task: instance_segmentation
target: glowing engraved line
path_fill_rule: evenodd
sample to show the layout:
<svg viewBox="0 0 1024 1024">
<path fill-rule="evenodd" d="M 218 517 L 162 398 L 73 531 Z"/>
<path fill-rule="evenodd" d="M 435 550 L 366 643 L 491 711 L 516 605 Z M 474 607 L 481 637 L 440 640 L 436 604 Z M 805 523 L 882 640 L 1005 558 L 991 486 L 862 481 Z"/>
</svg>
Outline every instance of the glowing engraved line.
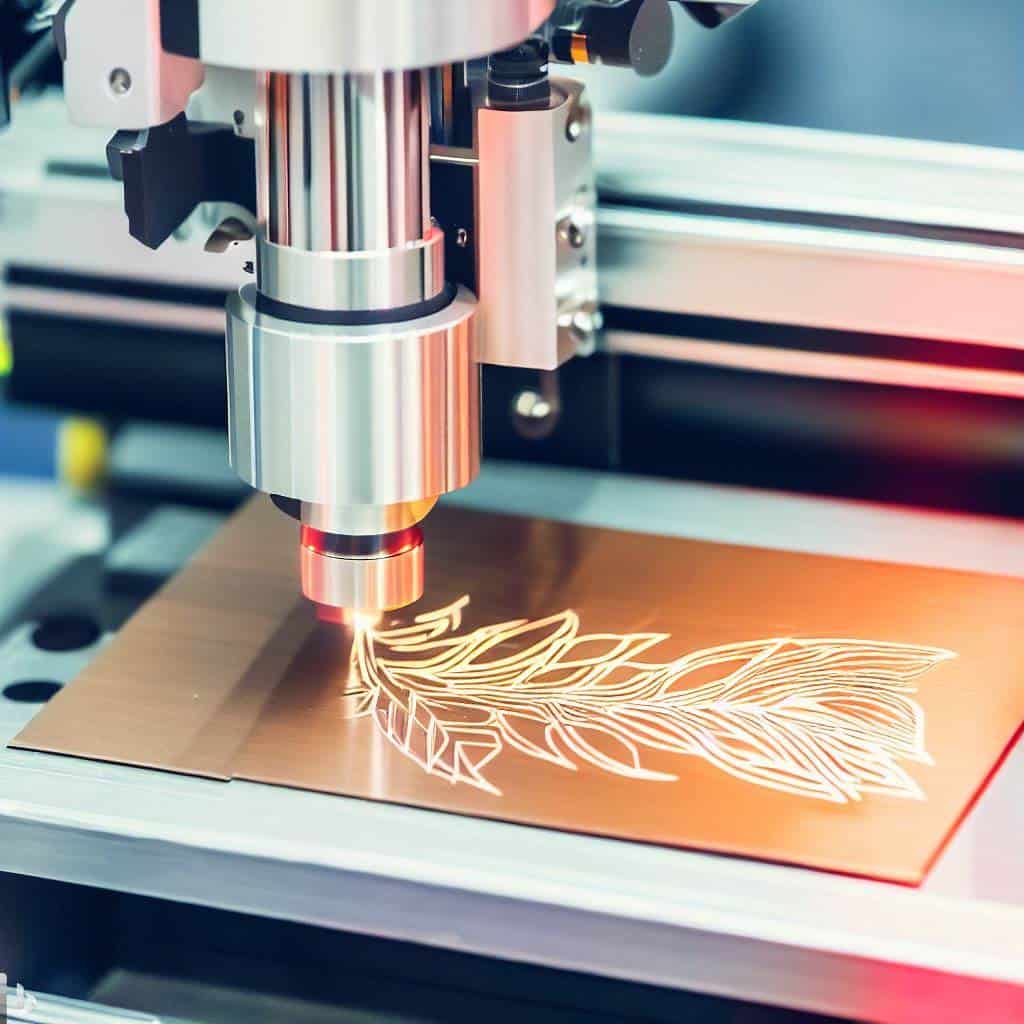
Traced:
<svg viewBox="0 0 1024 1024">
<path fill-rule="evenodd" d="M 537 621 L 515 620 L 458 633 L 467 596 L 445 608 L 417 617 L 411 626 L 391 629 L 357 627 L 350 660 L 357 715 L 371 715 L 384 736 L 400 751 L 434 776 L 502 795 L 483 770 L 507 748 L 573 771 L 582 763 L 634 780 L 673 781 L 679 777 L 643 767 L 644 750 L 698 756 L 739 779 L 783 792 L 838 803 L 860 800 L 865 793 L 923 800 L 921 789 L 897 762 L 933 763 L 924 746 L 924 711 L 912 698 L 915 678 L 956 655 L 948 650 L 904 644 L 843 639 L 775 638 L 698 650 L 666 664 L 646 663 L 639 657 L 669 636 L 651 633 L 581 635 L 579 617 L 570 610 Z"/>
</svg>

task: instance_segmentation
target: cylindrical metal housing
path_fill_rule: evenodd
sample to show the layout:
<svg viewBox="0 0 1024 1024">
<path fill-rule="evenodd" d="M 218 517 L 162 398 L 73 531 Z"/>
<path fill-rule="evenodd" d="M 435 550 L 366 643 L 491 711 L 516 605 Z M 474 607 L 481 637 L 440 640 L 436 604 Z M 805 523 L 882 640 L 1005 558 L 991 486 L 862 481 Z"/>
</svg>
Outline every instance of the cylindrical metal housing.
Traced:
<svg viewBox="0 0 1024 1024">
<path fill-rule="evenodd" d="M 345 74 L 265 73 L 257 145 L 259 221 L 257 285 L 242 289 L 228 301 L 229 436 L 232 465 L 245 482 L 274 496 L 275 503 L 304 523 L 300 559 L 303 593 L 320 606 L 379 612 L 413 603 L 423 592 L 423 544 L 417 524 L 441 494 L 467 485 L 479 471 L 479 365 L 474 332 L 475 298 L 445 285 L 443 234 L 430 218 L 429 97 L 426 71 L 377 71 Z"/>
<path fill-rule="evenodd" d="M 198 58 L 207 64 L 258 70 L 305 71 L 371 71 L 382 68 L 421 68 L 464 61 L 509 47 L 531 34 L 552 12 L 556 0 L 291 0 L 286 5 L 279 0 L 194 0 L 191 5 L 198 15 Z"/>
<path fill-rule="evenodd" d="M 479 469 L 479 371 L 473 327 L 477 301 L 462 288 L 448 307 L 427 317 L 395 324 L 344 327 L 295 323 L 256 310 L 256 288 L 250 284 L 228 299 L 229 436 L 232 465 L 243 480 L 262 491 L 320 505 L 339 506 L 389 505 L 418 501 L 466 486 Z"/>
<path fill-rule="evenodd" d="M 407 606 L 420 598 L 424 590 L 424 552 L 422 535 L 418 528 L 410 529 L 397 546 L 371 555 L 343 554 L 326 549 L 319 541 L 318 531 L 303 527 L 300 545 L 300 569 L 303 594 L 316 604 L 328 608 L 352 609 L 364 612 L 383 612 Z"/>
<path fill-rule="evenodd" d="M 364 252 L 402 247 L 423 240 L 430 228 L 429 195 L 429 99 L 426 71 L 380 72 L 352 74 L 299 74 L 271 73 L 267 76 L 263 132 L 260 142 L 259 218 L 268 242 L 309 251 Z"/>
<path fill-rule="evenodd" d="M 444 236 L 440 229 L 431 228 L 424 239 L 399 248 L 367 252 L 313 252 L 274 244 L 261 237 L 258 241 L 258 291 L 276 301 L 322 311 L 341 310 L 350 311 L 400 308 L 428 301 L 438 295 L 445 286 Z"/>
</svg>

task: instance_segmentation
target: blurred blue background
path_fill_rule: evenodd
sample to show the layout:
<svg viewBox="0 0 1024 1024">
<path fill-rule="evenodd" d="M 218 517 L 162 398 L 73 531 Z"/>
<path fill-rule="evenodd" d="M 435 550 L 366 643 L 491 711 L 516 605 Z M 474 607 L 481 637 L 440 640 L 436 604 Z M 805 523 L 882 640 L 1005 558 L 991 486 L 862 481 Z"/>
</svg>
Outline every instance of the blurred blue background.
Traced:
<svg viewBox="0 0 1024 1024">
<path fill-rule="evenodd" d="M 54 476 L 57 422 L 56 418 L 42 413 L 30 413 L 0 406 L 0 437 L 2 444 L 0 451 L 0 473 L 22 476 L 50 478 Z"/>
<path fill-rule="evenodd" d="M 726 117 L 837 130 L 1011 147 L 1024 147 L 1024 119 L 1020 115 L 1024 84 L 1024 2 L 1018 0 L 784 0 L 763 0 L 749 13 L 715 34 L 696 28 L 679 13 L 680 49 L 670 70 L 657 79 L 641 83 L 626 72 L 598 68 L 585 75 L 601 106 Z M 46 415 L 0 407 L 0 472 L 45 476 L 53 473 L 55 421 Z"/>
<path fill-rule="evenodd" d="M 9 367 L 9 352 L 0 326 L 0 473 L 34 477 L 53 477 L 56 471 L 56 443 L 57 419 L 41 411 L 10 408 L 3 403 L 2 391 L 3 379 Z"/>
<path fill-rule="evenodd" d="M 1024 147 L 1024 120 L 1018 116 L 1024 89 L 1024 4 L 1013 0 L 764 0 L 750 11 L 718 32 L 704 32 L 677 12 L 677 32 L 682 48 L 665 74 L 643 83 L 606 69 L 590 70 L 586 78 L 605 105 L 762 121 L 807 127 L 1009 147 Z"/>
</svg>

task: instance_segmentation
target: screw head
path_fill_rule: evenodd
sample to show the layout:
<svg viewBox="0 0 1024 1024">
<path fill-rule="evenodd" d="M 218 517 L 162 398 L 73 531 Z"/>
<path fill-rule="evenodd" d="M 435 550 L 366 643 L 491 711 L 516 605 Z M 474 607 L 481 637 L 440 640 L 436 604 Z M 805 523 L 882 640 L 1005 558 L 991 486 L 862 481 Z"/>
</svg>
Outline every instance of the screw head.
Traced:
<svg viewBox="0 0 1024 1024">
<path fill-rule="evenodd" d="M 126 95 L 132 89 L 132 78 L 129 72 L 123 67 L 118 67 L 113 69 L 110 73 L 108 81 L 111 92 L 115 95 L 120 96 Z"/>
<path fill-rule="evenodd" d="M 512 410 L 514 423 L 517 433 L 526 440 L 541 440 L 551 435 L 559 419 L 559 410 L 557 404 L 534 388 L 526 388 L 514 398 Z"/>
<path fill-rule="evenodd" d="M 569 113 L 565 130 L 567 139 L 574 143 L 583 136 L 589 125 L 592 114 L 589 105 L 585 102 L 577 102 Z"/>
<path fill-rule="evenodd" d="M 574 347 L 577 355 L 590 355 L 595 351 L 598 337 L 604 326 L 603 313 L 594 301 L 586 301 L 576 308 L 566 312 L 559 319 L 559 330 L 566 332 Z"/>
<path fill-rule="evenodd" d="M 536 391 L 531 389 L 526 389 L 519 393 L 514 402 L 514 407 L 517 414 L 527 419 L 538 420 L 544 419 L 551 415 L 552 408 L 548 400 Z"/>
<path fill-rule="evenodd" d="M 603 329 L 604 323 L 603 313 L 596 305 L 586 304 L 584 307 L 575 312 L 572 318 L 572 329 L 581 339 L 594 335 Z"/>
<path fill-rule="evenodd" d="M 581 205 L 574 208 L 558 222 L 557 231 L 559 242 L 574 250 L 582 250 L 587 246 L 594 223 L 594 216 L 593 209 Z"/>
<path fill-rule="evenodd" d="M 576 217 L 569 217 L 560 225 L 559 234 L 562 239 L 573 249 L 581 249 L 585 246 L 587 239 L 587 235 L 585 225 L 580 222 Z"/>
</svg>

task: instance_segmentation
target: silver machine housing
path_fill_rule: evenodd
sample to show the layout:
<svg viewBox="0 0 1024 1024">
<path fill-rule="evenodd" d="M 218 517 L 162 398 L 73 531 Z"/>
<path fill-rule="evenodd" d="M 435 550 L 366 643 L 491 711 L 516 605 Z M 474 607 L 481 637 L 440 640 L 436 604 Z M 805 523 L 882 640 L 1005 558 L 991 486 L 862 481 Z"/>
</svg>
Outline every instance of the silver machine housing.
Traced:
<svg viewBox="0 0 1024 1024">
<path fill-rule="evenodd" d="M 134 145 L 183 117 L 221 127 L 255 146 L 256 211 L 224 203 L 217 252 L 249 233 L 255 238 L 254 280 L 230 298 L 226 315 L 230 460 L 238 475 L 299 521 L 303 592 L 326 609 L 388 610 L 413 603 L 424 590 L 423 544 L 418 525 L 440 497 L 473 481 L 480 462 L 480 367 L 485 363 L 539 371 L 542 394 L 551 389 L 545 374 L 595 348 L 600 328 L 596 238 L 597 206 L 590 108 L 582 85 L 548 77 L 548 54 L 559 63 L 617 63 L 647 75 L 659 69 L 671 49 L 669 0 L 303 0 L 282 17 L 277 0 L 198 0 L 186 10 L 162 0 L 75 0 L 58 14 L 70 111 L 79 122 L 138 133 Z M 756 1 L 677 0 L 701 23 L 713 27 Z M 442 188 L 446 201 L 459 190 L 463 213 L 436 217 L 431 202 L 432 173 L 449 173 Z M 537 99 L 529 74 L 519 82 L 506 68 L 525 53 L 542 55 L 531 67 L 544 88 Z M 455 246 L 466 252 L 457 280 L 445 268 Z M 496 58 L 505 61 L 501 89 L 492 89 Z"/>
<path fill-rule="evenodd" d="M 231 464 L 245 482 L 266 493 L 301 523 L 300 558 L 303 592 L 320 607 L 378 611 L 405 606 L 422 595 L 425 555 L 418 525 L 440 496 L 470 484 L 480 463 L 480 365 L 485 361 L 549 370 L 592 345 L 597 305 L 594 174 L 586 103 L 579 85 L 554 85 L 547 105 L 515 112 L 492 109 L 478 86 L 474 104 L 478 124 L 472 148 L 442 147 L 436 158 L 473 167 L 477 295 L 445 279 L 445 234 L 431 215 L 431 140 L 428 66 L 465 61 L 517 45 L 554 13 L 554 0 L 357 1 L 340 7 L 312 0 L 298 7 L 284 29 L 273 5 L 200 2 L 198 61 L 217 73 L 249 76 L 254 101 L 239 121 L 255 141 L 257 174 L 256 282 L 230 297 L 226 319 Z"/>
<path fill-rule="evenodd" d="M 422 595 L 423 545 L 404 535 L 395 548 L 382 539 L 415 526 L 439 495 L 468 485 L 479 471 L 479 373 L 475 333 L 476 299 L 463 288 L 456 294 L 445 282 L 443 232 L 431 221 L 427 74 L 423 70 L 317 74 L 272 72 L 261 76 L 256 138 L 258 195 L 257 285 L 244 288 L 228 302 L 229 451 L 234 469 L 251 486 L 291 501 L 304 528 L 301 561 L 304 593 L 322 607 L 377 610 L 406 605 Z M 323 534 L 383 538 L 354 558 L 327 552 L 310 538 Z"/>
<path fill-rule="evenodd" d="M 446 282 L 443 232 L 430 215 L 431 146 L 428 75 L 413 43 L 456 21 L 477 25 L 476 35 L 449 35 L 431 51 L 431 60 L 464 60 L 520 41 L 552 12 L 553 3 L 500 1 L 451 12 L 442 4 L 397 5 L 393 50 L 323 53 L 324 19 L 310 11 L 307 38 L 292 51 L 261 54 L 259 74 L 254 114 L 258 181 L 257 286 L 243 289 L 228 302 L 229 427 L 231 463 L 245 482 L 278 498 L 302 524 L 300 555 L 304 594 L 321 607 L 378 611 L 409 605 L 424 591 L 424 550 L 418 524 L 440 496 L 470 484 L 480 469 L 480 365 L 484 361 L 552 370 L 578 351 L 579 321 L 596 311 L 596 253 L 592 229 L 597 200 L 589 142 L 578 130 L 586 109 L 580 86 L 555 87 L 544 109 L 499 111 L 480 101 L 476 148 L 438 156 L 474 165 L 479 289 L 491 311 L 483 317 L 477 295 Z M 358 538 L 346 544 L 324 544 L 324 537 Z M 376 9 L 366 26 L 388 23 Z M 238 66 L 240 59 L 220 55 L 221 62 Z M 317 55 L 297 68 L 300 54 Z"/>
</svg>

